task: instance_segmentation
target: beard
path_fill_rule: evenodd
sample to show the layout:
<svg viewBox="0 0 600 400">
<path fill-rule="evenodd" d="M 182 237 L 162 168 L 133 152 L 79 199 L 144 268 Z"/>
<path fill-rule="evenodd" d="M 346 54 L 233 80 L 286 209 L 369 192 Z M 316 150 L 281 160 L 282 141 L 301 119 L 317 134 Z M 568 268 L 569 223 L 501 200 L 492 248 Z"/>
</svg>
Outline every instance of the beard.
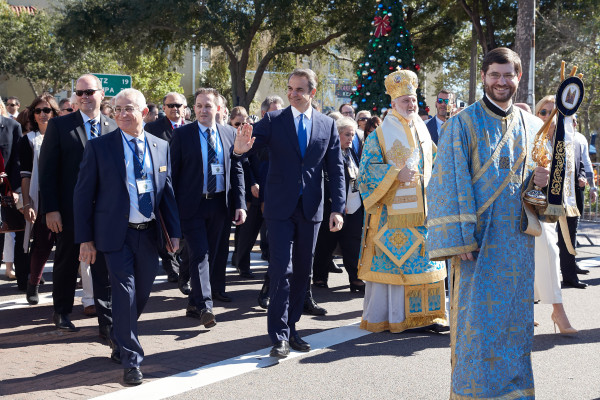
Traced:
<svg viewBox="0 0 600 400">
<path fill-rule="evenodd" d="M 484 83 L 484 91 L 487 97 L 495 102 L 500 103 L 504 103 L 509 101 L 513 97 L 516 92 L 517 88 L 507 85 L 503 86 L 495 84 L 489 85 Z M 503 95 L 496 95 L 493 89 L 495 88 L 502 88 L 502 89 L 506 88 L 509 90 Z"/>
</svg>

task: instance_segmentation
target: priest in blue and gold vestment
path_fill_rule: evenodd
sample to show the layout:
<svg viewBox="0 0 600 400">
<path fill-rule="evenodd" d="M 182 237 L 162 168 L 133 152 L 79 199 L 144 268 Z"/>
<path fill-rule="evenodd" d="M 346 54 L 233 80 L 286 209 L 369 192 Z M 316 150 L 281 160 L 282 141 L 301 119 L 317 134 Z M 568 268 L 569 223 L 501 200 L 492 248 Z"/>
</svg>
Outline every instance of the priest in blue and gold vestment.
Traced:
<svg viewBox="0 0 600 400">
<path fill-rule="evenodd" d="M 540 120 L 512 105 L 512 97 L 516 91 L 521 74 L 521 63 L 518 55 L 508 48 L 496 48 L 484 56 L 481 74 L 485 96 L 449 120 L 442 128 L 437 158 L 428 192 L 429 205 L 428 226 L 428 251 L 432 260 L 452 259 L 450 279 L 450 314 L 452 365 L 451 399 L 533 399 L 535 395 L 531 361 L 533 329 L 534 236 L 523 233 L 526 218 L 523 213 L 521 195 L 532 177 L 537 186 L 546 187 L 548 180 L 548 171 L 532 163 L 531 152 L 535 136 L 542 124 Z"/>
<path fill-rule="evenodd" d="M 418 82 L 416 74 L 408 70 L 400 70 L 389 75 L 385 82 L 387 93 L 392 97 L 392 109 L 376 132 L 369 135 L 364 146 L 361 159 L 358 182 L 366 213 L 359 266 L 359 277 L 366 283 L 363 316 L 360 328 L 375 332 L 386 330 L 401 332 L 407 329 L 425 327 L 437 331 L 447 331 L 444 279 L 446 275 L 444 262 L 430 262 L 425 244 L 427 236 L 425 224 L 427 207 L 426 198 L 426 189 L 431 176 L 432 165 L 436 147 L 432 141 L 426 126 L 419 116 L 416 93 Z"/>
</svg>

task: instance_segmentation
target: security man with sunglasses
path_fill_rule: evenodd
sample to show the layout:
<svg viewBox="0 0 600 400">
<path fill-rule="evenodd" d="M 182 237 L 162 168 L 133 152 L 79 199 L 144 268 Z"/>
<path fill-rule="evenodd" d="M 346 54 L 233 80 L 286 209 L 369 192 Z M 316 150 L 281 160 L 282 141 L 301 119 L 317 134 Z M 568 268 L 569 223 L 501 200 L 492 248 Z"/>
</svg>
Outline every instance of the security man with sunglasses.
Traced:
<svg viewBox="0 0 600 400">
<path fill-rule="evenodd" d="M 429 131 L 432 140 L 437 146 L 438 140 L 438 134 L 441 130 L 442 125 L 443 125 L 447 118 L 448 105 L 450 104 L 453 111 L 453 97 L 452 93 L 442 88 L 438 94 L 437 99 L 435 104 L 436 108 L 436 116 L 430 119 L 425 123 Z"/>
<path fill-rule="evenodd" d="M 144 127 L 145 131 L 170 143 L 174 129 L 178 128 L 189 123 L 184 117 L 187 106 L 186 98 L 182 94 L 175 92 L 169 92 L 163 98 L 163 109 L 165 116 L 157 119 L 156 121 L 147 123 Z M 178 283 L 181 291 L 185 294 L 189 294 L 189 274 L 186 262 L 182 272 L 180 268 L 181 267 L 175 254 L 168 253 L 162 244 L 158 249 L 162 262 L 162 266 L 167 274 L 167 278 L 169 282 Z M 177 271 L 184 276 L 180 277 Z"/>
<path fill-rule="evenodd" d="M 117 129 L 117 122 L 100 114 L 100 105 L 105 95 L 100 81 L 95 75 L 85 74 L 77 80 L 75 94 L 80 111 L 50 119 L 40 153 L 39 160 L 40 210 L 40 215 L 46 215 L 46 223 L 49 229 L 56 234 L 56 248 L 53 272 L 53 299 L 54 309 L 53 322 L 59 330 L 74 331 L 78 330 L 70 320 L 69 315 L 72 311 L 79 265 L 79 245 L 74 242 L 74 210 L 73 195 L 85 146 L 88 141 Z M 99 253 L 91 267 L 95 305 L 99 324 L 100 337 L 110 343 L 110 330 L 112 326 L 111 295 L 109 278 L 103 254 Z"/>
</svg>

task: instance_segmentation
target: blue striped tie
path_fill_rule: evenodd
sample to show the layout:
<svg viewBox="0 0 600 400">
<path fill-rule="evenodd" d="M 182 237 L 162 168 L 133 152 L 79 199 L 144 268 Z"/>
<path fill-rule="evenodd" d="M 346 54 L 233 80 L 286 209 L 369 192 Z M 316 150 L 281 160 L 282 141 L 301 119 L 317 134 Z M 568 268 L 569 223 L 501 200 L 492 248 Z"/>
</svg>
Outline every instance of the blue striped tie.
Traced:
<svg viewBox="0 0 600 400">
<path fill-rule="evenodd" d="M 216 192 L 216 176 L 212 172 L 211 163 L 218 163 L 218 161 L 215 149 L 216 141 L 211 129 L 210 128 L 206 130 L 206 136 L 208 144 L 207 151 L 207 164 L 208 168 L 207 183 L 207 193 L 212 194 Z"/>
<path fill-rule="evenodd" d="M 91 138 L 97 138 L 99 134 L 98 125 L 98 121 L 95 120 L 95 119 L 91 119 L 93 120 L 90 120 L 90 130 Z"/>
<path fill-rule="evenodd" d="M 134 138 L 130 140 L 134 147 L 136 155 L 133 165 L 135 180 L 142 179 L 142 178 L 147 179 L 142 169 L 142 165 L 139 160 L 143 160 L 144 154 L 141 150 L 138 145 L 138 140 Z M 147 218 L 151 218 L 152 209 L 152 205 L 151 196 L 149 192 L 143 193 L 141 195 L 138 191 L 138 208 L 141 214 Z"/>
</svg>

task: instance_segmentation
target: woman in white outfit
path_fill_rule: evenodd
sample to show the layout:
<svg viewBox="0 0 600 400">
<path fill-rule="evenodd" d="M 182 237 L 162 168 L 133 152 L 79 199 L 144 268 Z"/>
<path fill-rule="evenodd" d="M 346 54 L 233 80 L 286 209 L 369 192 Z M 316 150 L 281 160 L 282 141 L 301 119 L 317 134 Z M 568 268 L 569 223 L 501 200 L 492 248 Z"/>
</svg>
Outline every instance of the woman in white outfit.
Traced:
<svg viewBox="0 0 600 400">
<path fill-rule="evenodd" d="M 557 324 L 561 334 L 577 334 L 578 331 L 571 326 L 563 306 L 559 274 L 560 268 L 559 250 L 557 245 L 558 239 L 556 228 L 556 223 L 542 223 L 542 232 L 541 236 L 535 238 L 535 298 L 540 300 L 542 304 L 552 304 L 553 310 L 551 317 L 555 325 L 555 331 Z M 536 104 L 535 111 L 535 115 L 540 118 L 545 122 L 549 117 L 555 106 L 555 97 L 551 95 L 543 98 Z M 549 132 L 554 133 L 552 125 Z"/>
</svg>

